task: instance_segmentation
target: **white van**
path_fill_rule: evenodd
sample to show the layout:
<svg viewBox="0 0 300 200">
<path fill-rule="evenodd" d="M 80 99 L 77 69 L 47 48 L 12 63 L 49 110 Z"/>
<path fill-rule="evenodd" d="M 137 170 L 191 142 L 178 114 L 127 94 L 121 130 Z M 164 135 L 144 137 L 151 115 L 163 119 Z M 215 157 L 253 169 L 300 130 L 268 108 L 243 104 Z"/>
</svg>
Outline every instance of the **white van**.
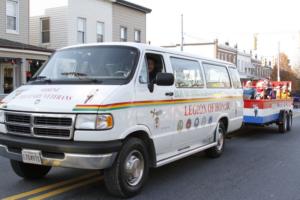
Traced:
<svg viewBox="0 0 300 200">
<path fill-rule="evenodd" d="M 148 174 L 149 168 L 161 166 L 204 150 L 210 157 L 219 157 L 224 150 L 224 134 L 241 128 L 243 117 L 243 101 L 241 85 L 237 69 L 231 64 L 226 62 L 198 57 L 142 44 L 130 43 L 104 43 L 73 46 L 58 50 L 51 58 L 37 73 L 29 83 L 19 88 L 1 101 L 0 118 L 0 155 L 9 158 L 13 169 L 17 175 L 27 179 L 35 179 L 44 177 L 52 167 L 66 167 L 86 169 L 104 169 L 104 178 L 107 189 L 111 194 L 123 197 L 129 197 L 138 193 L 144 184 Z"/>
</svg>

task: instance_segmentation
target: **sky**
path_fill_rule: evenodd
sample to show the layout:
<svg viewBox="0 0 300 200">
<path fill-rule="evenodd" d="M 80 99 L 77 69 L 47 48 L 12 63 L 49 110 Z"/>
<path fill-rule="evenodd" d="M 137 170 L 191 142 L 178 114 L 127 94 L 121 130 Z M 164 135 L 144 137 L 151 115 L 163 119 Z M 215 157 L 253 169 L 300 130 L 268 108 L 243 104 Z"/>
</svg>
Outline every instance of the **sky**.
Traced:
<svg viewBox="0 0 300 200">
<path fill-rule="evenodd" d="M 243 51 L 249 52 L 253 47 L 254 34 L 256 34 L 258 39 L 258 52 L 259 56 L 271 57 L 276 55 L 278 51 L 278 44 L 280 41 L 280 50 L 288 54 L 291 59 L 295 61 L 297 53 L 300 53 L 300 11 L 299 13 L 300 2 L 296 0 L 195 0 L 127 0 L 152 9 L 151 13 L 147 15 L 147 41 L 151 41 L 151 44 L 160 46 L 180 43 L 181 33 L 181 13 L 184 17 L 184 34 L 185 42 L 208 42 L 218 38 L 220 42 L 228 42 L 232 46 L 238 43 L 238 48 Z M 65 5 L 68 0 L 31 0 L 31 15 L 37 15 L 42 14 L 45 8 Z"/>
</svg>

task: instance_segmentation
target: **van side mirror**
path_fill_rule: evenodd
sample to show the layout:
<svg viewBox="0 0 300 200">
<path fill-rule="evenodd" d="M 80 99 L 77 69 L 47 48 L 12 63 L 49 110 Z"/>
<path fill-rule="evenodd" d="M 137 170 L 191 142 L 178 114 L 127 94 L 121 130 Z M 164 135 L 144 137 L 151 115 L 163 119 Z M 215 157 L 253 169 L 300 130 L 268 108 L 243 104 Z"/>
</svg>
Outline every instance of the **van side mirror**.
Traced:
<svg viewBox="0 0 300 200">
<path fill-rule="evenodd" d="M 156 76 L 156 78 L 155 82 L 157 85 L 164 86 L 170 86 L 174 84 L 174 75 L 171 73 L 158 73 Z"/>
</svg>

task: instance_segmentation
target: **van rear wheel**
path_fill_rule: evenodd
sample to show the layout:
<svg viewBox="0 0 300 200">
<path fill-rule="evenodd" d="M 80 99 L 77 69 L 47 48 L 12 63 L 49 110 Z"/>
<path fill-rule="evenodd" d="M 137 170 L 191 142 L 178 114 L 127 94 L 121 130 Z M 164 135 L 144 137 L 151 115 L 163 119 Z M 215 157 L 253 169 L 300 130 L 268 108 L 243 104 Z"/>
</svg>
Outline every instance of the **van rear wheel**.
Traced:
<svg viewBox="0 0 300 200">
<path fill-rule="evenodd" d="M 291 111 L 288 115 L 287 131 L 290 131 L 292 129 L 293 119 L 293 115 Z"/>
<path fill-rule="evenodd" d="M 145 182 L 148 175 L 149 167 L 149 162 L 147 149 L 145 143 L 141 140 L 137 138 L 131 138 L 126 141 L 112 167 L 104 170 L 104 178 L 106 187 L 109 193 L 115 196 L 120 197 L 126 198 L 134 196 L 140 192 Z"/>
<path fill-rule="evenodd" d="M 288 127 L 289 115 L 286 113 L 281 114 L 283 115 L 281 121 L 279 123 L 278 128 L 279 132 L 284 134 L 285 133 L 287 132 Z"/>
<path fill-rule="evenodd" d="M 213 147 L 206 150 L 205 152 L 208 157 L 215 158 L 220 157 L 224 150 L 225 144 L 225 136 L 226 130 L 223 122 L 220 121 L 217 126 L 216 131 L 216 135 L 217 145 Z"/>
<path fill-rule="evenodd" d="M 38 179 L 42 178 L 47 175 L 51 168 L 52 167 L 47 166 L 37 165 L 20 162 L 21 161 L 10 160 L 13 171 L 19 176 L 25 179 L 31 180 Z"/>
</svg>

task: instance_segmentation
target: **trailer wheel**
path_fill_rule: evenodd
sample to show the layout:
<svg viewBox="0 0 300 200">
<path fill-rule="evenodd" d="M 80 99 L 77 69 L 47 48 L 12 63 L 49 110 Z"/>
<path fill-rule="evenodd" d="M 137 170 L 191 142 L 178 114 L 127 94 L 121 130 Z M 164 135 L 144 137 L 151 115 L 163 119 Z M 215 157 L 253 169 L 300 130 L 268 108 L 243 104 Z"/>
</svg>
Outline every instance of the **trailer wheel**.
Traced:
<svg viewBox="0 0 300 200">
<path fill-rule="evenodd" d="M 215 146 L 206 150 L 205 152 L 207 156 L 212 158 L 216 158 L 220 157 L 224 150 L 225 142 L 225 136 L 226 130 L 223 122 L 221 121 L 220 121 L 217 126 L 216 130 L 216 134 L 217 142 L 218 143 L 217 146 Z"/>
<path fill-rule="evenodd" d="M 10 160 L 12 168 L 17 175 L 25 179 L 31 180 L 43 178 L 46 174 L 47 175 L 51 168 L 52 167 L 46 166 L 37 165 L 25 163 L 13 160 Z"/>
<path fill-rule="evenodd" d="M 288 115 L 288 122 L 287 127 L 287 131 L 290 131 L 292 129 L 293 119 L 293 115 L 291 111 Z"/>
<path fill-rule="evenodd" d="M 279 132 L 284 134 L 285 133 L 286 133 L 288 125 L 288 114 L 285 112 L 282 113 L 281 121 L 280 121 L 278 126 L 279 130 Z"/>
<path fill-rule="evenodd" d="M 145 143 L 141 140 L 137 138 L 131 138 L 126 141 L 112 167 L 104 170 L 104 177 L 105 185 L 107 189 L 110 194 L 118 197 L 127 198 L 134 196 L 140 192 L 145 182 L 148 175 L 149 167 L 149 159 L 147 149 Z"/>
</svg>

